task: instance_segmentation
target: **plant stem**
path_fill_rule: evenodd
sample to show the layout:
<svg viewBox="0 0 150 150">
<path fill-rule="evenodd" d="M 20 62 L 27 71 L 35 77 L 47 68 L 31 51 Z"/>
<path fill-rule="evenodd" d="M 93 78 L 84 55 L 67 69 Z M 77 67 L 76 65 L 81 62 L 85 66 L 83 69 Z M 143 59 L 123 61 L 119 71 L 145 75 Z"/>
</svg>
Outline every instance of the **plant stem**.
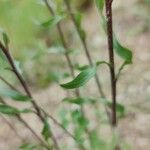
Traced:
<svg viewBox="0 0 150 150">
<path fill-rule="evenodd" d="M 71 5 L 70 7 L 70 2 L 68 0 L 64 0 L 64 2 L 67 8 L 68 12 L 75 27 L 81 42 L 81 43 L 83 46 L 86 56 L 90 66 L 93 66 L 94 65 L 92 59 L 91 55 L 90 55 L 88 47 L 86 42 L 86 38 L 85 40 L 80 33 L 80 28 L 79 30 L 78 25 L 75 18 L 74 14 L 72 12 Z M 97 87 L 98 91 L 102 98 L 105 98 L 106 97 L 104 91 L 103 93 L 103 89 L 98 76 L 96 72 L 95 76 L 95 80 Z M 109 110 L 109 109 L 105 104 L 104 108 L 105 106 L 105 110 L 107 114 L 108 120 L 110 123 L 111 121 L 111 116 Z M 99 106 L 95 105 L 95 108 L 98 109 L 98 107 Z"/>
<path fill-rule="evenodd" d="M 18 120 L 19 121 L 29 130 L 40 143 L 42 143 L 43 146 L 47 147 L 47 144 L 46 146 L 44 142 L 37 134 L 30 126 L 21 116 L 22 115 L 16 115 L 16 117 Z M 6 104 L 7 106 L 7 104 L 0 96 L 0 101 L 2 104 Z"/>
<path fill-rule="evenodd" d="M 11 56 L 8 48 L 4 46 L 3 45 L 0 41 L 0 47 L 2 51 L 5 55 L 8 61 L 11 66 L 14 73 L 20 82 L 23 88 L 27 95 L 28 96 L 32 99 L 31 102 L 33 106 L 37 113 L 36 113 L 40 120 L 44 123 L 45 118 L 44 117 L 41 110 L 40 109 L 40 108 L 36 102 L 36 100 L 35 102 L 30 91 L 25 81 L 22 76 L 18 71 L 14 63 L 12 56 Z M 59 150 L 58 146 L 56 142 L 56 140 L 52 133 L 51 132 L 52 137 L 51 137 L 53 141 L 54 145 L 57 150 Z"/>
<path fill-rule="evenodd" d="M 87 59 L 90 65 L 93 66 L 94 65 L 92 59 L 92 58 L 89 51 L 86 41 L 86 39 L 84 39 L 80 33 L 80 29 L 78 27 L 74 14 L 73 14 L 71 9 L 70 2 L 68 0 L 64 0 L 64 2 L 67 8 L 69 14 L 74 25 L 79 36 L 81 42 L 83 46 Z M 96 84 L 98 88 L 98 90 L 101 96 L 104 97 L 105 97 L 105 95 L 102 89 L 102 87 L 99 79 L 97 74 L 96 73 L 95 78 Z"/>
<path fill-rule="evenodd" d="M 6 124 L 10 127 L 11 131 L 13 131 L 18 139 L 22 141 L 20 142 L 25 142 L 25 139 L 18 134 L 17 130 L 14 125 L 10 122 L 2 115 L 0 115 L 0 116 Z"/>
<path fill-rule="evenodd" d="M 58 122 L 53 116 L 48 113 L 42 108 L 40 106 L 40 108 L 46 116 L 50 118 L 55 124 L 63 130 L 65 131 L 65 133 L 73 139 L 76 140 L 74 136 L 65 128 L 64 129 L 63 125 Z M 4 78 L 1 76 L 0 75 L 0 79 L 9 87 L 13 90 L 18 91 L 16 92 L 21 92 L 17 89 L 10 83 Z"/>
<path fill-rule="evenodd" d="M 65 56 L 68 66 L 70 70 L 71 74 L 72 77 L 75 78 L 75 73 L 73 68 L 73 64 L 70 57 L 68 53 L 68 49 L 67 42 L 66 43 L 65 39 L 61 26 L 59 22 L 58 21 L 57 28 L 57 29 L 60 39 L 65 50 Z M 45 3 L 51 15 L 55 16 L 55 13 L 50 5 L 47 0 L 43 0 Z M 77 89 L 75 91 L 77 96 L 78 95 L 79 97 L 79 90 Z"/>
<path fill-rule="evenodd" d="M 65 50 L 65 55 L 67 62 L 69 68 L 73 79 L 74 77 L 75 79 L 75 74 L 73 64 L 70 57 L 68 53 L 68 46 L 66 41 L 62 30 L 61 25 L 59 22 L 57 25 L 57 30 L 60 37 L 60 39 Z M 51 7 L 47 0 L 43 0 L 45 3 L 50 13 L 50 14 L 54 16 L 55 14 L 55 13 Z M 80 93 L 79 89 L 75 89 L 75 93 L 77 97 L 81 97 L 81 93 Z M 86 128 L 85 131 L 88 136 L 89 140 L 90 138 L 90 132 L 88 128 Z M 81 109 L 80 107 L 83 116 L 85 117 L 84 110 L 83 112 L 83 108 L 81 105 Z M 84 150 L 85 150 L 84 146 L 82 145 L 80 145 L 80 148 Z"/>
<path fill-rule="evenodd" d="M 113 48 L 113 29 L 112 25 L 113 27 L 112 12 L 112 0 L 105 0 L 106 9 L 107 23 L 107 35 L 108 39 L 109 59 L 109 63 L 111 64 L 110 69 L 111 83 L 111 87 L 112 103 L 112 125 L 113 127 L 117 126 L 116 108 L 116 86 L 115 71 L 114 53 Z"/>
</svg>

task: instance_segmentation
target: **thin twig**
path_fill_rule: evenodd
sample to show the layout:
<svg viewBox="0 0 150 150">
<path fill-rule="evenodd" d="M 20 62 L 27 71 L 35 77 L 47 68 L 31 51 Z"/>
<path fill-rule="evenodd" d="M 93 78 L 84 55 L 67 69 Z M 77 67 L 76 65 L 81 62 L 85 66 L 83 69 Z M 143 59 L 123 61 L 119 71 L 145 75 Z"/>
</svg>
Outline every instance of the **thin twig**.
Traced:
<svg viewBox="0 0 150 150">
<path fill-rule="evenodd" d="M 67 8 L 68 12 L 75 27 L 80 39 L 81 43 L 83 46 L 87 59 L 90 65 L 93 66 L 94 64 L 92 60 L 92 58 L 89 51 L 87 44 L 86 39 L 82 37 L 82 35 L 80 33 L 80 29 L 78 28 L 78 24 L 73 13 L 72 12 L 71 8 L 70 3 L 68 0 L 64 0 L 64 2 Z M 103 91 L 102 86 L 99 79 L 97 74 L 96 73 L 95 78 L 96 84 L 98 88 L 98 90 L 101 96 L 104 97 L 105 97 L 105 95 Z"/>
<path fill-rule="evenodd" d="M 7 86 L 8 84 L 8 88 L 9 86 L 12 90 L 19 91 L 18 89 L 17 89 L 4 78 L 5 77 L 0 76 L 0 80 L 2 80 Z"/>
<path fill-rule="evenodd" d="M 69 70 L 70 68 L 71 75 L 74 79 L 75 77 L 75 73 L 73 67 L 74 67 L 68 52 L 68 48 L 67 43 L 65 40 L 65 39 L 61 26 L 60 22 L 57 22 L 59 23 L 55 26 L 57 26 L 57 30 L 59 34 L 60 39 L 65 50 L 65 55 L 64 53 L 68 66 Z M 55 15 L 55 13 L 47 0 L 43 0 L 45 3 L 50 13 L 50 15 L 56 16 Z M 78 95 L 79 97 L 79 93 L 80 93 L 78 89 L 75 90 L 77 96 Z"/>
<path fill-rule="evenodd" d="M 72 12 L 71 5 L 70 7 L 70 2 L 68 0 L 64 0 L 64 2 L 67 8 L 68 12 L 75 27 L 81 42 L 81 43 L 83 46 L 87 59 L 90 65 L 92 66 L 94 65 L 92 59 L 92 58 L 89 51 L 86 41 L 86 39 L 82 37 L 82 35 L 80 33 L 80 28 L 79 30 L 78 25 L 74 15 Z M 96 72 L 95 76 L 95 80 L 99 93 L 100 94 L 102 98 L 105 98 L 106 97 L 104 91 L 103 93 L 103 89 L 98 76 Z M 105 104 L 104 108 L 105 106 L 105 110 L 106 112 L 108 117 L 108 121 L 111 122 L 111 116 L 109 110 L 109 109 Z M 98 105 L 94 106 L 97 107 L 97 106 Z"/>
<path fill-rule="evenodd" d="M 10 127 L 11 131 L 13 131 L 18 139 L 22 141 L 20 142 L 25 142 L 26 140 L 18 134 L 17 130 L 14 125 L 10 122 L 2 115 L 0 115 L 0 116 L 6 124 Z"/>
<path fill-rule="evenodd" d="M 40 108 L 46 116 L 47 116 L 59 127 L 63 130 L 64 130 L 67 135 L 71 137 L 75 140 L 77 139 L 67 130 L 67 129 L 63 127 L 63 125 L 56 120 L 53 116 L 48 113 L 42 108 L 40 106 Z M 9 85 L 7 86 L 14 90 L 17 91 L 18 91 L 15 87 L 4 78 L 2 77 L 5 82 L 6 85 Z M 35 112 L 34 112 L 35 114 L 37 113 Z M 0 77 L 1 77 L 1 76 L 0 75 Z"/>
<path fill-rule="evenodd" d="M 66 41 L 62 30 L 61 25 L 59 22 L 56 26 L 57 26 L 57 30 L 60 37 L 60 39 L 65 50 L 65 55 L 67 62 L 69 68 L 73 79 L 74 77 L 75 79 L 75 73 L 73 67 L 74 69 L 73 64 L 70 57 L 68 53 L 68 46 Z M 55 13 L 50 5 L 47 0 L 43 0 L 45 3 L 50 13 L 50 14 L 54 16 L 55 14 Z M 80 93 L 79 89 L 75 89 L 75 93 L 77 97 L 81 97 L 81 93 Z M 87 134 L 89 139 L 90 139 L 90 132 L 88 128 L 85 129 L 85 130 Z M 84 117 L 85 117 L 82 105 L 81 107 L 81 111 Z M 83 145 L 79 145 L 81 146 L 80 148 L 85 150 L 85 147 L 84 149 Z"/>
<path fill-rule="evenodd" d="M 47 147 L 44 142 L 39 136 L 38 134 L 37 136 L 37 134 L 30 126 L 21 116 L 22 115 L 17 114 L 19 115 L 16 115 L 16 117 L 18 120 L 19 121 L 29 130 L 40 143 L 42 143 L 42 146 L 43 144 L 46 148 Z M 1 98 L 0 97 L 0 101 L 2 104 L 6 104 L 7 106 L 7 103 Z"/>
</svg>

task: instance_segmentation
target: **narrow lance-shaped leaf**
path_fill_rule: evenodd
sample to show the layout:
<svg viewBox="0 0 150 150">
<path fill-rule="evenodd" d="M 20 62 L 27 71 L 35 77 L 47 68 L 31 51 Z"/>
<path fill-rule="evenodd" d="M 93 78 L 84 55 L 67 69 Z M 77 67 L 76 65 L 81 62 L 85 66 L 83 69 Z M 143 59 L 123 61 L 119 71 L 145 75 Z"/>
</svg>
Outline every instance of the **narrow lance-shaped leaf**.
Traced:
<svg viewBox="0 0 150 150">
<path fill-rule="evenodd" d="M 79 97 L 75 98 L 64 98 L 63 101 L 64 102 L 75 104 L 80 105 L 87 104 L 91 104 L 96 103 L 96 100 L 91 98 L 82 97 Z"/>
<path fill-rule="evenodd" d="M 104 4 L 105 0 L 95 0 L 96 5 L 100 13 L 102 14 L 104 6 Z"/>
<path fill-rule="evenodd" d="M 4 88 L 1 88 L 0 86 L 0 96 L 2 96 L 10 98 L 17 101 L 21 101 L 25 102 L 26 101 L 30 101 L 31 99 L 31 98 L 16 91 Z"/>
<path fill-rule="evenodd" d="M 78 29 L 80 35 L 83 40 L 85 40 L 86 36 L 86 34 L 83 28 L 82 27 L 82 14 L 78 12 L 74 14 L 74 17 L 76 25 Z"/>
<path fill-rule="evenodd" d="M 47 118 L 45 118 L 44 122 L 43 131 L 42 129 L 42 134 L 45 139 L 46 140 L 47 140 L 51 137 L 51 133 L 49 124 Z"/>
<path fill-rule="evenodd" d="M 7 61 L 6 57 L 3 53 L 0 47 L 0 70 L 3 70 L 9 67 L 9 65 Z"/>
<path fill-rule="evenodd" d="M 0 104 L 0 113 L 5 114 L 12 116 L 18 115 L 20 112 L 17 108 L 13 107 L 8 105 Z"/>
<path fill-rule="evenodd" d="M 56 16 L 52 16 L 49 20 L 41 24 L 41 26 L 46 27 L 52 28 L 53 27 L 59 23 L 64 17 L 65 16 L 57 15 Z"/>
<path fill-rule="evenodd" d="M 36 150 L 38 146 L 34 144 L 25 143 L 23 144 L 19 147 L 19 150 Z"/>
<path fill-rule="evenodd" d="M 6 33 L 4 32 L 2 33 L 3 37 L 3 40 L 6 47 L 7 47 L 10 41 Z"/>
<path fill-rule="evenodd" d="M 85 85 L 91 78 L 95 76 L 96 72 L 96 67 L 92 67 L 90 68 L 89 68 L 85 70 L 84 70 L 74 79 L 72 81 L 65 84 L 61 84 L 61 87 L 68 89 L 73 89 L 78 88 Z"/>
<path fill-rule="evenodd" d="M 0 113 L 5 114 L 10 116 L 14 116 L 18 115 L 22 113 L 29 113 L 33 111 L 29 109 L 21 109 L 21 110 L 15 107 L 8 105 L 4 104 L 0 104 Z"/>
<path fill-rule="evenodd" d="M 116 109 L 118 117 L 124 117 L 125 115 L 125 108 L 122 104 L 118 103 L 116 103 Z M 104 98 L 101 98 L 101 102 L 105 104 L 106 105 L 111 108 L 112 106 L 112 102 Z"/>
<path fill-rule="evenodd" d="M 117 54 L 123 59 L 125 59 L 123 60 L 127 63 L 125 64 L 131 64 L 132 62 L 132 56 L 133 58 L 132 54 L 131 50 L 130 50 L 127 48 L 122 46 L 117 39 L 115 35 L 112 37 L 114 38 L 113 42 L 114 48 Z"/>
</svg>

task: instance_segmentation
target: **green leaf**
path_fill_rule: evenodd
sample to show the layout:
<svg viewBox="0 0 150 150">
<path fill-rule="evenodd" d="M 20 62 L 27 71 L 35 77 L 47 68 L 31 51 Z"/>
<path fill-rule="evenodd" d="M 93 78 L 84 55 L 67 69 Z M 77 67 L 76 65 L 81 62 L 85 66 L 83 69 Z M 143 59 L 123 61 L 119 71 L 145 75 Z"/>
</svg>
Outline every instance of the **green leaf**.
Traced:
<svg viewBox="0 0 150 150">
<path fill-rule="evenodd" d="M 48 53 L 57 54 L 57 53 L 60 54 L 64 54 L 65 52 L 65 48 L 64 50 L 63 46 L 59 45 L 54 45 L 56 46 L 53 46 L 49 48 L 48 49 Z"/>
<path fill-rule="evenodd" d="M 63 101 L 69 103 L 80 105 L 87 104 L 91 104 L 96 103 L 96 100 L 94 99 L 82 97 L 78 97 L 76 98 L 64 98 Z"/>
<path fill-rule="evenodd" d="M 116 103 L 116 107 L 117 115 L 120 119 L 121 118 L 125 116 L 125 108 L 122 104 L 118 103 Z M 104 98 L 101 98 L 101 102 L 105 104 L 106 105 L 111 108 L 112 106 L 112 102 Z"/>
<path fill-rule="evenodd" d="M 97 67 L 102 64 L 105 64 L 110 67 L 110 64 L 108 62 L 104 61 L 100 61 L 96 62 L 96 65 Z"/>
<path fill-rule="evenodd" d="M 4 88 L 1 88 L 0 86 L 0 96 L 2 96 L 10 98 L 17 101 L 23 101 L 21 102 L 31 101 L 31 98 L 20 93 L 16 91 Z"/>
<path fill-rule="evenodd" d="M 85 85 L 91 78 L 95 76 L 96 72 L 96 67 L 92 67 L 90 68 L 89 68 L 85 70 L 84 70 L 74 79 L 72 81 L 65 84 L 61 84 L 60 86 L 67 89 L 73 89 L 78 88 Z"/>
<path fill-rule="evenodd" d="M 100 139 L 96 131 L 92 131 L 91 133 L 90 131 L 90 140 L 92 147 L 93 150 L 97 150 L 102 149 L 103 150 L 107 150 L 107 144 L 104 140 Z"/>
<path fill-rule="evenodd" d="M 51 133 L 49 124 L 47 118 L 45 118 L 44 122 L 43 131 L 42 129 L 42 134 L 45 139 L 46 140 L 47 140 L 51 137 Z"/>
<path fill-rule="evenodd" d="M 22 144 L 19 148 L 19 150 L 36 150 L 37 149 L 37 145 L 33 144 L 26 143 Z"/>
<path fill-rule="evenodd" d="M 95 0 L 96 5 L 100 13 L 102 13 L 104 8 L 105 0 Z"/>
<path fill-rule="evenodd" d="M 78 123 L 79 126 L 85 129 L 85 127 L 87 127 L 89 122 L 83 115 L 81 111 L 77 109 L 73 111 L 71 115 L 74 123 Z"/>
<path fill-rule="evenodd" d="M 20 115 L 18 114 L 23 113 L 28 113 L 33 112 L 33 111 L 29 109 L 25 109 L 19 110 L 18 108 L 4 104 L 0 104 L 0 113 L 12 116 Z"/>
<path fill-rule="evenodd" d="M 127 48 L 122 46 L 119 42 L 115 36 L 114 37 L 114 41 L 113 42 L 114 48 L 117 54 L 123 59 L 125 59 L 123 60 L 127 63 L 125 64 L 131 64 L 132 62 L 132 58 L 133 56 L 131 50 L 130 50 Z"/>
<path fill-rule="evenodd" d="M 77 23 L 78 28 L 81 28 L 82 16 L 83 15 L 79 12 L 75 13 L 74 16 L 76 21 L 76 25 Z"/>
<path fill-rule="evenodd" d="M 9 67 L 9 65 L 7 61 L 6 57 L 2 51 L 0 47 L 0 70 L 3 70 Z"/>
<path fill-rule="evenodd" d="M 10 41 L 6 33 L 4 31 L 2 34 L 4 43 L 6 47 L 7 47 Z"/>
<path fill-rule="evenodd" d="M 12 116 L 18 115 L 20 112 L 17 108 L 13 107 L 8 105 L 0 104 L 0 113 L 5 114 Z"/>
<path fill-rule="evenodd" d="M 82 27 L 82 14 L 78 12 L 74 14 L 74 17 L 76 25 L 78 29 L 78 31 L 80 35 L 83 40 L 86 38 L 86 34 L 83 28 Z"/>
<path fill-rule="evenodd" d="M 65 16 L 55 15 L 57 16 L 52 16 L 49 20 L 41 24 L 41 26 L 48 28 L 51 28 L 58 24 L 64 17 Z"/>
<path fill-rule="evenodd" d="M 82 144 L 83 144 L 84 140 L 83 135 L 84 137 L 84 129 L 79 127 L 76 127 L 74 130 L 74 135 L 77 142 L 77 143 Z"/>
<path fill-rule="evenodd" d="M 60 119 L 61 119 L 61 123 L 65 129 L 66 128 L 67 128 L 70 122 L 69 114 L 68 110 L 67 110 L 64 108 L 62 108 L 59 113 Z"/>
<path fill-rule="evenodd" d="M 85 65 L 81 66 L 79 64 L 75 64 L 74 67 L 76 69 L 80 71 L 82 71 L 89 68 L 91 67 L 89 65 Z"/>
<path fill-rule="evenodd" d="M 19 61 L 15 60 L 14 62 L 18 72 L 22 75 L 23 73 L 23 71 L 21 67 L 21 63 Z"/>
</svg>

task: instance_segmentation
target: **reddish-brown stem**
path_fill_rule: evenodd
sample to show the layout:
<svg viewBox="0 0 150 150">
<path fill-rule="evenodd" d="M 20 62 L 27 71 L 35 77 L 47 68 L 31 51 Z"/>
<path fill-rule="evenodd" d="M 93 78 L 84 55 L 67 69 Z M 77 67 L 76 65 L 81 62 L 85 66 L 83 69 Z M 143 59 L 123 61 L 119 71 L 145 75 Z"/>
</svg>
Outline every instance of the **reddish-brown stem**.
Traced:
<svg viewBox="0 0 150 150">
<path fill-rule="evenodd" d="M 5 55 L 13 71 L 17 78 L 20 82 L 23 88 L 27 95 L 28 96 L 32 99 L 31 102 L 36 111 L 36 113 L 40 120 L 44 123 L 45 121 L 45 119 L 40 108 L 36 102 L 36 100 L 35 102 L 30 91 L 25 81 L 22 76 L 18 71 L 14 63 L 12 56 L 11 56 L 8 48 L 6 47 L 0 42 L 0 48 Z M 52 133 L 52 131 L 50 135 L 52 135 L 51 137 L 53 141 L 54 145 L 57 150 L 59 150 L 59 146 L 57 145 L 55 144 L 57 144 L 56 139 L 53 138 L 55 138 Z"/>
<path fill-rule="evenodd" d="M 114 58 L 113 43 L 113 27 L 112 12 L 112 0 L 105 0 L 106 9 L 107 25 L 107 30 L 108 44 L 109 63 L 111 64 L 110 67 L 111 84 L 111 88 L 112 102 L 112 126 L 114 126 L 114 128 L 117 124 L 116 109 L 116 87 L 115 72 L 115 65 Z"/>
<path fill-rule="evenodd" d="M 24 90 L 28 96 L 33 100 L 31 101 L 34 107 L 37 112 L 38 115 L 40 119 L 44 122 L 44 119 L 39 108 L 36 103 L 33 99 L 29 89 L 26 83 L 23 78 L 18 71 L 19 70 L 17 70 L 12 57 L 11 56 L 8 48 L 4 47 L 2 43 L 0 41 L 0 47 L 3 52 L 5 55 L 8 61 L 11 66 L 14 73 L 20 82 L 22 86 L 24 89 Z"/>
</svg>

